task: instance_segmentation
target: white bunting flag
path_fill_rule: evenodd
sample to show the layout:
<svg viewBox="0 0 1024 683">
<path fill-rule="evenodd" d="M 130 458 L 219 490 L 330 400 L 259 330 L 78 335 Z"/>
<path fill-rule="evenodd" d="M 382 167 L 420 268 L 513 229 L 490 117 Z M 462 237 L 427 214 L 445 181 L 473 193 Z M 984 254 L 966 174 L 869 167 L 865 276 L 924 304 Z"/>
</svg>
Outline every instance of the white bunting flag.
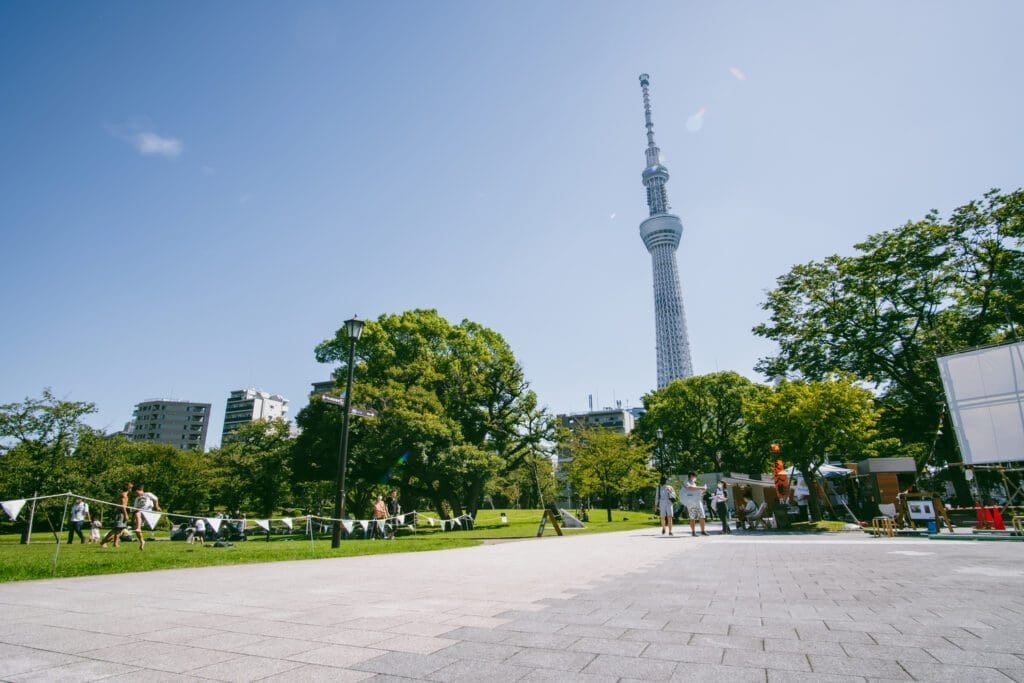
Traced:
<svg viewBox="0 0 1024 683">
<path fill-rule="evenodd" d="M 345 530 L 347 534 L 351 534 L 353 530 L 354 526 L 353 521 L 349 520 L 341 520 L 342 525 Z"/>
<path fill-rule="evenodd" d="M 270 525 L 269 520 L 263 519 L 255 519 L 255 524 L 266 531 L 270 531 Z"/>
<path fill-rule="evenodd" d="M 455 518 L 451 520 L 454 527 L 461 527 L 460 523 L 459 518 Z"/>
<path fill-rule="evenodd" d="M 427 519 L 429 526 L 433 527 L 434 525 L 434 519 L 430 517 L 427 517 Z"/>
<path fill-rule="evenodd" d="M 378 529 L 382 531 L 385 529 L 385 520 L 381 519 L 375 520 L 375 522 Z"/>
<path fill-rule="evenodd" d="M 405 524 L 406 514 L 401 514 L 403 515 L 399 515 L 396 519 L 396 525 L 400 526 Z"/>
<path fill-rule="evenodd" d="M 155 529 L 156 525 L 159 521 L 162 515 L 158 512 L 150 511 L 142 511 L 141 513 L 147 524 L 151 530 Z"/>
<path fill-rule="evenodd" d="M 205 518 L 207 525 L 213 530 L 214 534 L 219 533 L 219 530 L 222 520 L 221 518 L 212 517 L 210 518 Z"/>
<path fill-rule="evenodd" d="M 25 499 L 3 501 L 0 505 L 12 520 L 14 520 L 20 512 L 26 501 Z"/>
<path fill-rule="evenodd" d="M 281 522 L 287 526 L 290 530 L 293 528 L 293 522 L 292 518 L 288 517 L 284 518 L 281 518 Z"/>
</svg>

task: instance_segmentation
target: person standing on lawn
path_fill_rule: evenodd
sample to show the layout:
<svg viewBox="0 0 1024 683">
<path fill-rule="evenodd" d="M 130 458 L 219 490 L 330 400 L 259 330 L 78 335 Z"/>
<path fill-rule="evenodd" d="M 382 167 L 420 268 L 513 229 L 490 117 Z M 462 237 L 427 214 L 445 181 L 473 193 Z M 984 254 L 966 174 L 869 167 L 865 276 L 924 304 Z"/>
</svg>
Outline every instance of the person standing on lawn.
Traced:
<svg viewBox="0 0 1024 683">
<path fill-rule="evenodd" d="M 395 530 L 398 525 L 398 518 L 401 513 L 401 506 L 399 502 L 398 494 L 397 490 L 392 490 L 387 501 L 387 508 L 390 525 L 387 536 L 388 540 L 393 540 L 395 537 Z"/>
<path fill-rule="evenodd" d="M 718 516 L 722 523 L 722 530 L 723 534 L 730 534 L 731 530 L 729 525 L 727 504 L 728 496 L 725 481 L 719 479 L 715 492 L 712 497 L 712 503 L 715 507 Z"/>
</svg>

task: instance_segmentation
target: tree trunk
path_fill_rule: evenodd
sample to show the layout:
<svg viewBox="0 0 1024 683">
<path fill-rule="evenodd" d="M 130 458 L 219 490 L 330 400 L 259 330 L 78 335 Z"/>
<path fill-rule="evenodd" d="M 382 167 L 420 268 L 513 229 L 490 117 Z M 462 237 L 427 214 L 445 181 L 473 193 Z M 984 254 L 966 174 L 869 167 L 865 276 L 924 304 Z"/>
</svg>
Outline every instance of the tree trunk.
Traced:
<svg viewBox="0 0 1024 683">
<path fill-rule="evenodd" d="M 809 510 L 813 521 L 820 521 L 822 517 L 821 507 L 817 492 L 817 478 L 816 474 L 812 477 L 807 469 L 800 469 L 801 473 L 809 492 L 808 501 Z"/>
<path fill-rule="evenodd" d="M 612 523 L 612 508 L 611 497 L 607 487 L 606 486 L 604 494 L 607 516 L 607 521 Z"/>
</svg>

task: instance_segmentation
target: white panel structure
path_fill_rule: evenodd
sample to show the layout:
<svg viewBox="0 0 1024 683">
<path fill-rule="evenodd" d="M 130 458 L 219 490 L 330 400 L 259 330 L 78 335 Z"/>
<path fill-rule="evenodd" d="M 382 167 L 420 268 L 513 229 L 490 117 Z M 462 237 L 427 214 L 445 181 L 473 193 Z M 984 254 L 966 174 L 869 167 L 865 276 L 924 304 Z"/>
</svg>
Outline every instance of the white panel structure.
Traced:
<svg viewBox="0 0 1024 683">
<path fill-rule="evenodd" d="M 1024 461 L 1024 342 L 974 350 L 940 358 L 938 362 L 952 420 L 965 465 L 972 465 Z"/>
<path fill-rule="evenodd" d="M 650 217 L 640 224 L 641 237 L 652 258 L 656 327 L 657 385 L 660 389 L 673 380 L 693 375 L 685 313 L 676 258 L 676 253 L 683 231 L 682 223 L 678 217 L 670 213 L 666 187 L 669 176 L 667 168 L 661 164 L 660 151 L 654 140 L 649 91 L 649 76 L 643 73 L 640 77 L 645 114 L 645 126 L 647 130 L 646 167 L 642 174 L 642 181 L 646 189 Z"/>
</svg>

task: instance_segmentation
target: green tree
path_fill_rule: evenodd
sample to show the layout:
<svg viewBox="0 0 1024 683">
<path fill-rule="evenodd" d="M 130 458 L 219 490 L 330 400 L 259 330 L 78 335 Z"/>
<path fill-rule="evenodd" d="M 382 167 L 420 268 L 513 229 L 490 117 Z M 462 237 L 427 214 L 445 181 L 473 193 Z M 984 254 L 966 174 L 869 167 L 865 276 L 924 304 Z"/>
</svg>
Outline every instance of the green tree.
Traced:
<svg viewBox="0 0 1024 683">
<path fill-rule="evenodd" d="M 290 436 L 288 421 L 279 418 L 271 420 L 257 420 L 241 426 L 232 434 L 232 438 L 221 447 L 215 458 L 225 470 L 225 478 L 222 484 L 222 498 L 230 508 L 248 507 L 262 517 L 268 517 L 290 496 L 291 468 L 293 440 Z"/>
<path fill-rule="evenodd" d="M 648 468 L 650 450 L 646 444 L 632 440 L 628 436 L 612 430 L 599 427 L 590 427 L 566 433 L 564 445 L 573 458 L 566 466 L 567 473 L 574 488 L 580 496 L 596 495 L 603 499 L 607 513 L 607 520 L 612 522 L 612 510 L 616 501 L 623 495 L 640 490 L 655 483 L 657 475 Z"/>
<path fill-rule="evenodd" d="M 0 486 L 5 496 L 21 497 L 39 493 L 67 491 L 75 481 L 76 466 L 74 452 L 82 435 L 91 431 L 81 419 L 96 411 L 94 403 L 65 401 L 55 397 L 50 389 L 45 389 L 40 398 L 27 398 L 21 402 L 0 405 L 0 472 Z M 26 543 L 30 529 L 26 525 L 22 540 Z"/>
<path fill-rule="evenodd" d="M 772 442 L 780 445 L 782 458 L 800 471 L 809 487 L 813 487 L 819 469 L 829 456 L 846 461 L 875 455 L 879 446 L 877 426 L 880 412 L 875 406 L 872 392 L 855 384 L 850 375 L 834 375 L 822 381 L 782 380 L 773 390 L 752 394 L 747 400 L 744 411 L 753 447 L 767 453 Z M 822 518 L 817 496 L 811 495 L 809 503 L 814 520 Z"/>
<path fill-rule="evenodd" d="M 490 478 L 513 469 L 554 435 L 553 420 L 538 404 L 507 342 L 496 332 L 469 320 L 453 325 L 432 310 L 415 310 L 396 315 L 386 315 L 367 323 L 358 344 L 353 394 L 355 405 L 375 408 L 381 416 L 376 420 L 353 420 L 349 459 L 350 503 L 361 508 L 374 487 L 389 483 L 401 487 L 403 500 L 424 498 L 448 507 L 457 515 L 464 511 L 475 513 Z M 297 457 L 303 459 L 302 472 L 336 473 L 336 465 L 331 466 L 327 433 L 314 427 L 315 435 L 301 442 Z M 319 362 L 343 364 L 338 373 L 345 374 L 349 344 L 343 327 L 335 336 L 316 347 Z M 323 406 L 312 407 L 298 416 L 303 428 L 328 414 Z"/>
<path fill-rule="evenodd" d="M 746 471 L 759 472 L 763 464 L 763 457 L 753 457 L 749 450 L 742 405 L 748 396 L 765 388 L 734 372 L 721 372 L 675 380 L 664 387 L 643 396 L 643 402 L 647 411 L 638 421 L 636 433 L 662 449 L 662 453 L 655 452 L 656 460 L 664 459 L 667 473 L 693 471 Z M 663 432 L 661 443 L 657 442 L 657 429 Z"/>
<path fill-rule="evenodd" d="M 1024 191 L 1003 194 L 994 189 L 982 199 L 958 208 L 944 222 L 936 212 L 892 230 L 876 234 L 856 246 L 853 256 L 831 256 L 819 262 L 797 265 L 779 279 L 763 305 L 771 320 L 754 328 L 756 334 L 779 343 L 779 353 L 761 360 L 757 368 L 772 378 L 794 376 L 820 380 L 835 370 L 849 372 L 874 383 L 885 409 L 882 428 L 905 444 L 930 444 L 936 433 L 944 396 L 935 357 L 1006 339 L 1024 319 L 1024 254 L 1020 247 L 1024 234 Z M 945 430 L 935 445 L 936 464 L 958 462 L 952 430 Z M 971 498 L 960 469 L 952 470 L 961 503 Z"/>
</svg>

